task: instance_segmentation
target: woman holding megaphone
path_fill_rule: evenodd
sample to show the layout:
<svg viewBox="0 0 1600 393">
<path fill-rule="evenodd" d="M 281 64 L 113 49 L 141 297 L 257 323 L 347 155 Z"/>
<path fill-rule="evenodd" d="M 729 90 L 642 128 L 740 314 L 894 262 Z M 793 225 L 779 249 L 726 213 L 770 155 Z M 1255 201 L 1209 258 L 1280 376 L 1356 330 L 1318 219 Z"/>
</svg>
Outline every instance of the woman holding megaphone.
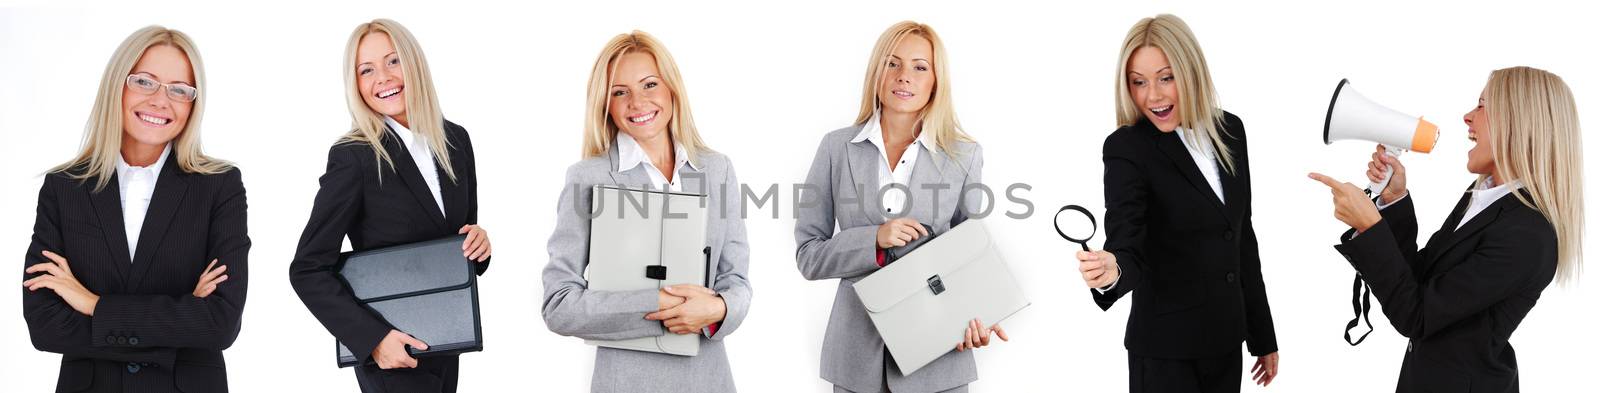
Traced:
<svg viewBox="0 0 1600 393">
<path fill-rule="evenodd" d="M 1268 385 L 1277 375 L 1278 356 L 1274 328 L 1262 278 L 1257 242 L 1251 219 L 1250 175 L 1245 131 L 1240 118 L 1219 109 L 1206 62 L 1195 38 L 1183 20 L 1171 15 L 1159 15 L 1134 24 L 1125 39 L 1117 73 L 1117 114 L 1119 126 L 1104 142 L 1106 229 L 1105 250 L 1079 252 L 1080 270 L 1097 305 L 1108 310 L 1122 295 L 1134 294 L 1125 337 L 1131 392 L 1239 392 L 1241 385 L 1241 341 L 1257 359 L 1251 371 L 1257 384 Z"/>
<path fill-rule="evenodd" d="M 1517 391 L 1519 375 L 1514 351 L 1507 341 L 1552 280 L 1573 280 L 1580 263 L 1583 213 L 1580 133 L 1573 96 L 1560 76 L 1525 66 L 1493 71 L 1474 108 L 1463 117 L 1474 146 L 1467 154 L 1467 170 L 1479 176 L 1459 200 L 1444 224 L 1419 251 L 1416 242 L 1418 228 L 1402 163 L 1379 148 L 1368 168 L 1368 179 L 1381 182 L 1387 169 L 1394 168 L 1393 176 L 1374 204 L 1356 186 L 1313 173 L 1309 176 L 1329 186 L 1334 196 L 1335 217 L 1352 227 L 1336 247 L 1364 278 L 1397 332 L 1409 338 L 1397 391 Z"/>
</svg>

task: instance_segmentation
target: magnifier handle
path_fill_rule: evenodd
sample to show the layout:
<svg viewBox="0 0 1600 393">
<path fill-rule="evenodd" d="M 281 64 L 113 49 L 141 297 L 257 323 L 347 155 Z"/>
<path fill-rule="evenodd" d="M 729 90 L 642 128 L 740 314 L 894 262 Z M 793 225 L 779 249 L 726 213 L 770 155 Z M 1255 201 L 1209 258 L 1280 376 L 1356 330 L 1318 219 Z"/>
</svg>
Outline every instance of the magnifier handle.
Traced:
<svg viewBox="0 0 1600 393">
<path fill-rule="evenodd" d="M 1079 243 L 1082 248 L 1082 250 L 1086 252 L 1091 251 L 1090 247 L 1087 244 L 1087 242 L 1082 242 L 1084 243 Z"/>
</svg>

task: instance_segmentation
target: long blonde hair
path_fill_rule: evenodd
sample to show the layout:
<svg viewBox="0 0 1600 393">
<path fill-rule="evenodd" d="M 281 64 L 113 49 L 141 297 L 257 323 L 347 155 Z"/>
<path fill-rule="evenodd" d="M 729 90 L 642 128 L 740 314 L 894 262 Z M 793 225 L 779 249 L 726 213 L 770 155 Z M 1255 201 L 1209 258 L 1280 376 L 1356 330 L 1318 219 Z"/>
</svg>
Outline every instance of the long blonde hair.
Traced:
<svg viewBox="0 0 1600 393">
<path fill-rule="evenodd" d="M 377 19 L 357 26 L 348 39 L 343 71 L 347 93 L 346 100 L 353 121 L 352 130 L 342 137 L 338 143 L 364 143 L 370 145 L 379 164 L 381 177 L 383 163 L 394 166 L 390 155 L 383 146 L 382 141 L 387 129 L 383 116 L 367 106 L 358 87 L 359 81 L 356 74 L 357 52 L 361 39 L 372 33 L 382 33 L 389 37 L 399 59 L 404 75 L 406 116 L 409 123 L 408 128 L 427 142 L 435 161 L 453 183 L 457 178 L 451 163 L 449 150 L 450 144 L 444 131 L 444 122 L 425 56 L 417 41 L 408 30 L 397 22 L 387 19 Z"/>
<path fill-rule="evenodd" d="M 1555 230 L 1558 242 L 1557 280 L 1563 284 L 1573 281 L 1580 271 L 1583 233 L 1583 211 L 1582 140 L 1576 106 L 1570 89 L 1559 76 L 1543 70 L 1527 67 L 1513 67 L 1494 71 L 1489 78 L 1484 95 L 1497 171 L 1506 178 L 1501 181 L 1520 180 L 1531 197 L 1531 201 L 1519 193 L 1512 193 L 1524 204 L 1539 211 L 1551 224 Z"/>
<path fill-rule="evenodd" d="M 867 70 L 864 81 L 860 108 L 855 124 L 862 125 L 870 121 L 879 106 L 878 87 L 885 73 L 890 56 L 904 38 L 909 35 L 916 35 L 928 40 L 933 48 L 933 67 L 935 82 L 932 96 L 920 115 L 921 132 L 933 132 L 937 147 L 952 155 L 959 153 L 951 148 L 955 142 L 972 142 L 973 140 L 960 126 L 953 106 L 951 82 L 946 52 L 941 39 L 931 26 L 913 21 L 903 21 L 892 25 L 880 35 L 869 58 Z"/>
<path fill-rule="evenodd" d="M 179 31 L 153 25 L 136 31 L 122 42 L 106 65 L 95 101 L 85 128 L 80 151 L 72 160 L 52 168 L 49 172 L 66 174 L 70 178 L 81 181 L 95 180 L 94 192 L 100 192 L 115 174 L 124 130 L 122 101 L 128 76 L 134 66 L 149 48 L 159 45 L 171 46 L 183 52 L 188 58 L 194 78 L 194 86 L 199 93 L 193 104 L 186 126 L 175 139 L 173 150 L 179 169 L 187 173 L 206 174 L 222 173 L 232 168 L 232 163 L 206 156 L 201 149 L 200 126 L 204 107 L 206 83 L 200 54 L 190 37 Z"/>
<path fill-rule="evenodd" d="M 687 96 L 686 86 L 673 58 L 661 42 L 645 32 L 636 30 L 614 37 L 602 48 L 592 68 L 587 97 L 584 139 L 582 145 L 582 158 L 599 157 L 607 153 L 620 130 L 608 114 L 610 95 L 610 78 L 616 67 L 617 60 L 629 52 L 636 51 L 653 55 L 661 79 L 671 92 L 675 108 L 668 124 L 669 135 L 672 140 L 683 147 L 692 164 L 699 165 L 698 157 L 701 152 L 712 151 L 705 144 L 698 133 Z"/>
<path fill-rule="evenodd" d="M 1234 161 L 1229 148 L 1222 140 L 1228 130 L 1224 130 L 1223 114 L 1204 55 L 1195 36 L 1183 20 L 1171 14 L 1161 14 L 1153 17 L 1142 19 L 1129 30 L 1123 44 L 1116 72 L 1117 122 L 1119 127 L 1132 126 L 1145 117 L 1130 94 L 1127 75 L 1129 62 L 1134 52 L 1141 48 L 1152 47 L 1162 51 L 1170 64 L 1178 90 L 1179 121 L 1186 140 L 1197 142 L 1203 139 L 1210 141 L 1225 171 L 1234 173 Z"/>
</svg>

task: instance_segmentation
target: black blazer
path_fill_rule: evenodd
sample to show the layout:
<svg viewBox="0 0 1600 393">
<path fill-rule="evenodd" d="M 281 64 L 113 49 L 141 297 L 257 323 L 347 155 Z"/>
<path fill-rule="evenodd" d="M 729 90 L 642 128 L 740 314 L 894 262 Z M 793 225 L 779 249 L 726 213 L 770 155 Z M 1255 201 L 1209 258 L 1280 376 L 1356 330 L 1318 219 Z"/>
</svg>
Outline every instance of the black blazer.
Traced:
<svg viewBox="0 0 1600 393">
<path fill-rule="evenodd" d="M 1116 130 L 1104 142 L 1106 225 L 1107 237 L 1104 248 L 1116 256 L 1122 274 L 1113 289 L 1103 294 L 1090 288 L 1091 295 L 1102 309 L 1109 309 L 1117 299 L 1133 291 L 1133 302 L 1125 336 L 1125 346 L 1132 354 L 1157 358 L 1204 358 L 1237 353 L 1241 341 L 1247 342 L 1250 354 L 1260 356 L 1277 351 L 1275 332 L 1261 274 L 1257 238 L 1251 222 L 1251 186 L 1245 129 L 1237 116 L 1224 112 L 1224 142 L 1233 156 L 1235 173 L 1231 175 L 1217 164 L 1226 204 L 1217 197 L 1177 135 L 1160 131 L 1147 120 Z"/>
<path fill-rule="evenodd" d="M 170 154 L 159 175 L 134 256 L 130 261 L 117 180 L 114 174 L 105 188 L 94 193 L 95 180 L 79 181 L 60 173 L 47 174 L 40 190 L 36 221 L 24 265 L 50 262 L 40 252 L 49 250 L 66 258 L 77 281 L 100 298 L 92 317 L 77 312 L 51 290 L 23 291 L 23 313 L 35 349 L 63 354 L 56 391 L 60 392 L 187 391 L 224 392 L 228 390 L 222 351 L 232 345 L 239 332 L 248 276 L 247 261 L 251 242 L 247 235 L 246 198 L 238 168 L 214 175 L 188 174 L 179 169 L 175 154 Z M 204 299 L 191 295 L 204 269 L 215 258 L 230 278 Z"/>
<path fill-rule="evenodd" d="M 1556 274 L 1558 253 L 1555 229 L 1538 211 L 1522 203 L 1515 195 L 1505 195 L 1456 230 L 1470 201 L 1470 193 L 1462 197 L 1442 227 L 1429 238 L 1424 249 L 1417 250 L 1418 228 L 1410 196 L 1381 211 L 1382 221 L 1358 236 L 1346 232 L 1337 248 L 1363 276 L 1396 331 L 1410 339 L 1401 370 L 1397 392 L 1518 392 L 1518 370 L 1514 351 L 1508 340 Z"/>
<path fill-rule="evenodd" d="M 381 171 L 373 149 L 366 143 L 338 143 L 329 149 L 326 172 L 319 179 L 320 187 L 289 271 L 290 282 L 301 300 L 325 328 L 364 362 L 392 327 L 376 313 L 357 303 L 349 288 L 337 275 L 338 259 L 344 239 L 347 235 L 354 250 L 359 251 L 435 239 L 456 234 L 463 225 L 477 223 L 477 188 L 473 150 L 467 130 L 446 120 L 445 131 L 457 179 L 453 183 L 440 165 L 437 172 L 446 214 L 442 214 L 413 159 L 393 130 L 388 131 L 381 140 L 394 165 L 383 164 Z M 475 264 L 480 275 L 489 267 L 487 261 Z"/>
</svg>

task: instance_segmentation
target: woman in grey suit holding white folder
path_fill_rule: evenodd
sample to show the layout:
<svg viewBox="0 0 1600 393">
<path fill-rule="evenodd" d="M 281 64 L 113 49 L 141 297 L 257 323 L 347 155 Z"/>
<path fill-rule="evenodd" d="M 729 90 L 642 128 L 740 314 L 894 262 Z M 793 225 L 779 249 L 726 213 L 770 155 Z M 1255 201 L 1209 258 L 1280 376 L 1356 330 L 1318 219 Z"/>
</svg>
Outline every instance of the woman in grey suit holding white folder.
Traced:
<svg viewBox="0 0 1600 393">
<path fill-rule="evenodd" d="M 981 191 L 966 199 L 968 188 L 980 184 L 983 161 L 981 147 L 961 130 L 953 110 L 944 48 L 937 34 L 927 25 L 906 21 L 893 25 L 879 37 L 869 61 L 857 124 L 826 134 L 818 149 L 797 205 L 796 256 L 799 271 L 808 280 L 840 279 L 824 341 L 821 377 L 834 385 L 836 392 L 965 392 L 968 384 L 977 379 L 976 364 L 970 350 L 989 344 L 991 332 L 1008 339 L 998 325 L 986 327 L 976 318 L 969 325 L 965 341 L 951 344 L 953 350 L 908 376 L 901 374 L 853 288 L 854 283 L 892 262 L 888 254 L 903 255 L 931 230 L 939 234 L 966 220 L 970 212 L 981 211 Z"/>
<path fill-rule="evenodd" d="M 722 340 L 737 329 L 749 309 L 751 290 L 747 279 L 749 252 L 743 220 L 726 204 L 725 189 L 739 190 L 730 159 L 707 148 L 698 136 L 675 61 L 660 42 L 640 30 L 614 37 L 601 52 L 593 68 L 588 92 L 582 160 L 567 169 L 565 185 L 558 202 L 557 225 L 548 243 L 550 260 L 543 273 L 544 289 L 543 316 L 551 331 L 588 340 L 620 340 L 675 334 L 702 334 L 697 357 L 602 347 L 597 348 L 591 391 L 598 392 L 729 392 L 736 391 Z M 592 189 L 599 184 L 708 195 L 707 241 L 710 261 L 714 261 L 713 288 L 691 285 L 675 285 L 658 290 L 612 291 L 590 290 L 584 272 L 589 261 Z"/>
</svg>

